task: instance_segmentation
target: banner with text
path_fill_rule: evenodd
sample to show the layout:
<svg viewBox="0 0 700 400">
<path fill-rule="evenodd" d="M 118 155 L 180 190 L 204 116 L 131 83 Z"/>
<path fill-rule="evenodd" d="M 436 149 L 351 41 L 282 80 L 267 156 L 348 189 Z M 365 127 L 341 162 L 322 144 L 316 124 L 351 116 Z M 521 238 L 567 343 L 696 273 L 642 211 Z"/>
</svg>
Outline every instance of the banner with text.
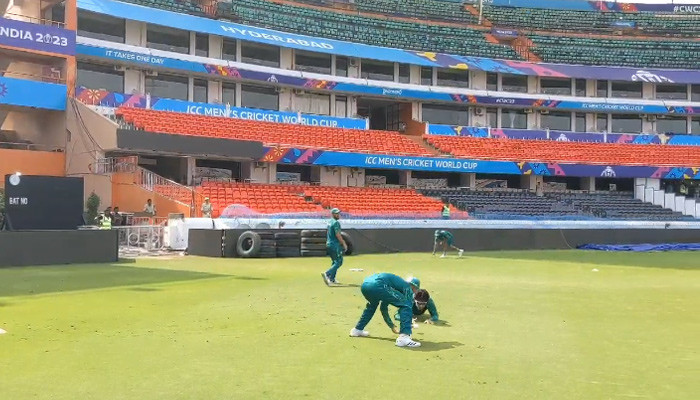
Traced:
<svg viewBox="0 0 700 400">
<path fill-rule="evenodd" d="M 700 107 L 680 106 L 666 106 L 664 101 L 658 100 L 656 104 L 643 104 L 625 103 L 592 101 L 571 101 L 553 100 L 547 94 L 536 97 L 506 97 L 499 95 L 483 95 L 469 94 L 472 90 L 464 89 L 462 93 L 436 92 L 433 88 L 414 85 L 403 85 L 407 88 L 374 86 L 380 82 L 369 82 L 365 80 L 357 79 L 357 83 L 333 81 L 331 76 L 326 79 L 307 78 L 297 71 L 280 70 L 276 72 L 267 72 L 255 70 L 256 66 L 237 67 L 225 61 L 219 61 L 224 65 L 189 61 L 183 58 L 178 59 L 149 54 L 149 52 L 164 53 L 156 50 L 138 49 L 142 52 L 111 49 L 78 43 L 78 53 L 87 57 L 104 58 L 124 62 L 177 70 L 184 70 L 202 74 L 208 74 L 223 79 L 257 81 L 262 83 L 283 85 L 295 87 L 305 90 L 322 90 L 379 96 L 385 96 L 428 101 L 460 103 L 470 105 L 509 106 L 533 108 L 584 110 L 590 112 L 668 114 L 700 114 Z"/>
<path fill-rule="evenodd" d="M 294 34 L 189 15 L 110 0 L 78 0 L 78 8 L 111 16 L 148 23 L 155 21 L 160 25 L 179 29 L 284 47 L 324 53 L 426 66 L 460 69 L 475 69 L 484 71 L 523 75 L 628 81 L 637 81 L 679 83 L 700 83 L 700 71 L 694 70 L 658 69 L 569 65 L 546 63 L 535 63 L 513 60 L 499 60 L 480 57 L 453 55 L 428 51 L 414 51 L 383 47 Z"/>
<path fill-rule="evenodd" d="M 269 147 L 264 149 L 264 156 L 258 161 L 274 163 L 366 168 L 426 171 L 461 173 L 472 173 L 562 176 L 585 177 L 625 178 L 689 179 L 700 180 L 700 167 L 671 167 L 596 165 L 551 163 L 476 160 L 470 159 L 397 156 L 338 152 L 325 150 Z"/>
<path fill-rule="evenodd" d="M 336 128 L 358 129 L 363 130 L 367 128 L 367 123 L 366 119 L 336 117 L 258 109 L 233 107 L 227 105 L 192 102 L 180 100 L 150 97 L 150 108 L 154 110 L 177 112 L 216 117 L 225 117 L 258 121 L 283 123 Z M 104 107 L 116 108 L 122 106 L 141 108 L 146 108 L 148 101 L 145 95 L 137 94 L 126 94 L 97 89 L 78 87 L 76 91 L 76 98 L 85 104 Z"/>
<path fill-rule="evenodd" d="M 0 17 L 0 45 L 14 47 L 24 49 L 67 55 L 74 55 L 76 50 L 76 36 L 75 32 L 55 27 L 4 18 Z"/>
</svg>

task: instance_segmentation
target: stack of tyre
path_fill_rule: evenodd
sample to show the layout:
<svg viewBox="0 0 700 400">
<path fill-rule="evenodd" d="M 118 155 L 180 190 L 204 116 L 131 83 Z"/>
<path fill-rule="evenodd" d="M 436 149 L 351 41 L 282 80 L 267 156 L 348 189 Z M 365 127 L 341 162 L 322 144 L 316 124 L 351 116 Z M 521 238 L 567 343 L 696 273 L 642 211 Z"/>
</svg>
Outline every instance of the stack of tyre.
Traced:
<svg viewBox="0 0 700 400">
<path fill-rule="evenodd" d="M 311 257 L 326 256 L 326 246 L 327 230 L 301 230 L 301 257 Z M 341 234 L 348 247 L 345 255 L 351 255 L 353 251 L 353 244 L 350 237 L 347 233 L 343 232 Z"/>
<path fill-rule="evenodd" d="M 277 257 L 281 258 L 292 257 L 322 257 L 327 255 L 326 250 L 326 230 L 302 230 L 301 232 L 285 231 L 280 232 L 264 231 L 246 231 L 241 234 L 237 240 L 236 251 L 237 255 L 244 258 L 273 258 Z M 342 235 L 348 247 L 345 255 L 351 255 L 353 251 L 353 244 L 351 238 L 347 233 L 343 232 Z"/>
</svg>

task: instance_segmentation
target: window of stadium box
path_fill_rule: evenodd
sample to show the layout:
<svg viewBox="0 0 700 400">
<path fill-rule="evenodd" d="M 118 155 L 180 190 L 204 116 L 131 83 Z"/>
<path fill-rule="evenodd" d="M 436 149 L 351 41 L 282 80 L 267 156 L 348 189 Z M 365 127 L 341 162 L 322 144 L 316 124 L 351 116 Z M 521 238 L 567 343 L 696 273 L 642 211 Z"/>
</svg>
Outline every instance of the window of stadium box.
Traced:
<svg viewBox="0 0 700 400">
<path fill-rule="evenodd" d="M 586 132 L 586 114 L 582 113 L 576 113 L 575 116 L 575 131 L 578 132 Z"/>
<path fill-rule="evenodd" d="M 321 115 L 330 115 L 330 95 L 311 93 L 306 93 L 304 94 L 297 94 L 294 102 L 296 111 L 306 113 Z"/>
<path fill-rule="evenodd" d="M 581 97 L 585 97 L 586 95 L 587 89 L 586 91 L 587 84 L 585 79 L 576 79 L 575 82 L 575 95 Z"/>
<path fill-rule="evenodd" d="M 642 98 L 642 82 L 629 82 L 613 81 L 611 85 L 611 93 L 613 98 Z"/>
<path fill-rule="evenodd" d="M 279 110 L 279 95 L 274 87 L 265 87 L 250 85 L 241 85 L 241 107 L 264 109 L 275 110 Z"/>
<path fill-rule="evenodd" d="M 280 67 L 280 47 L 254 43 L 244 41 L 241 45 L 241 62 L 272 67 Z"/>
<path fill-rule="evenodd" d="M 694 101 L 700 101 L 700 85 L 692 85 L 691 96 L 691 100 Z"/>
<path fill-rule="evenodd" d="M 77 87 L 86 87 L 92 89 L 103 89 L 109 91 L 121 93 L 124 92 L 124 72 L 115 70 L 114 66 L 106 66 L 81 62 L 77 62 Z"/>
<path fill-rule="evenodd" d="M 522 129 L 527 129 L 527 113 L 523 110 L 501 109 L 501 128 Z"/>
<path fill-rule="evenodd" d="M 81 10 L 78 10 L 78 26 L 77 35 L 102 40 L 121 43 L 125 43 L 125 20 Z M 63 20 L 64 9 L 56 7 L 52 19 L 60 18 Z"/>
<path fill-rule="evenodd" d="M 551 112 L 548 114 L 542 114 L 540 124 L 541 128 L 546 129 L 562 131 L 571 131 L 571 112 Z"/>
<path fill-rule="evenodd" d="M 487 126 L 491 127 L 492 128 L 497 128 L 498 126 L 498 109 L 494 108 L 488 108 L 486 109 L 487 121 Z"/>
<path fill-rule="evenodd" d="M 700 118 L 693 118 L 691 121 L 691 133 L 695 135 L 700 135 Z"/>
<path fill-rule="evenodd" d="M 157 25 L 149 24 L 147 27 L 147 44 L 149 48 L 180 53 L 185 54 L 189 54 L 190 50 L 190 33 L 186 31 Z"/>
<path fill-rule="evenodd" d="M 410 65 L 408 64 L 399 64 L 399 72 L 398 81 L 401 83 L 410 83 Z"/>
<path fill-rule="evenodd" d="M 186 77 L 164 74 L 160 74 L 157 76 L 147 76 L 145 81 L 146 83 L 146 92 L 151 94 L 151 96 L 156 97 L 169 98 L 183 100 L 188 100 L 189 86 L 189 79 Z"/>
<path fill-rule="evenodd" d="M 609 118 L 607 114 L 596 114 L 596 132 L 606 132 L 608 129 L 608 124 Z"/>
<path fill-rule="evenodd" d="M 394 63 L 374 61 L 363 59 L 361 65 L 361 78 L 374 80 L 393 81 L 394 79 Z"/>
<path fill-rule="evenodd" d="M 671 133 L 686 134 L 688 133 L 687 124 L 687 118 L 683 117 L 666 117 L 657 119 L 656 124 L 656 133 Z"/>
<path fill-rule="evenodd" d="M 347 117 L 347 97 L 343 96 L 338 96 L 337 94 L 335 97 L 335 116 L 342 117 Z"/>
<path fill-rule="evenodd" d="M 430 104 L 423 104 L 422 109 L 422 120 L 434 124 L 454 125 L 469 126 L 469 110 L 465 107 Z"/>
<path fill-rule="evenodd" d="M 429 86 L 432 85 L 433 81 L 433 68 L 431 67 L 421 67 L 421 85 L 425 85 Z"/>
<path fill-rule="evenodd" d="M 335 65 L 336 63 L 335 75 L 338 76 L 347 77 L 348 75 L 348 57 L 336 56 Z"/>
<path fill-rule="evenodd" d="M 237 44 L 236 40 L 224 38 L 222 44 L 222 59 L 232 61 L 236 61 L 237 57 Z"/>
<path fill-rule="evenodd" d="M 609 81 L 605 80 L 597 80 L 596 83 L 596 97 L 608 97 L 609 90 Z"/>
<path fill-rule="evenodd" d="M 540 92 L 544 94 L 559 95 L 571 95 L 572 91 L 571 88 L 572 84 L 571 79 L 555 78 L 540 78 Z"/>
<path fill-rule="evenodd" d="M 667 100 L 687 100 L 688 96 L 687 85 L 683 84 L 656 84 L 656 99 Z"/>
<path fill-rule="evenodd" d="M 316 73 L 327 74 L 331 74 L 331 64 L 332 58 L 330 54 L 318 53 L 299 50 L 294 50 L 295 60 L 294 64 L 296 70 Z"/>
<path fill-rule="evenodd" d="M 193 102 L 201 102 L 205 103 L 208 102 L 208 83 L 206 80 L 198 79 L 193 79 Z"/>
<path fill-rule="evenodd" d="M 222 83 L 222 96 L 221 100 L 222 104 L 228 104 L 235 107 L 236 101 L 236 85 L 232 83 Z"/>
<path fill-rule="evenodd" d="M 639 115 L 635 114 L 628 115 L 624 114 L 616 114 L 612 116 L 611 133 L 642 133 L 642 120 Z"/>
<path fill-rule="evenodd" d="M 468 88 L 469 86 L 469 72 L 461 70 L 439 68 L 437 71 L 437 86 L 459 87 Z"/>
<path fill-rule="evenodd" d="M 498 89 L 498 74 L 496 73 L 487 72 L 486 81 L 486 90 L 493 91 L 497 91 Z"/>
<path fill-rule="evenodd" d="M 504 74 L 501 78 L 501 87 L 503 91 L 512 92 L 528 93 L 528 77 L 523 75 L 510 75 Z"/>
<path fill-rule="evenodd" d="M 209 36 L 204 34 L 197 33 L 195 36 L 195 56 L 208 57 L 209 55 Z"/>
</svg>

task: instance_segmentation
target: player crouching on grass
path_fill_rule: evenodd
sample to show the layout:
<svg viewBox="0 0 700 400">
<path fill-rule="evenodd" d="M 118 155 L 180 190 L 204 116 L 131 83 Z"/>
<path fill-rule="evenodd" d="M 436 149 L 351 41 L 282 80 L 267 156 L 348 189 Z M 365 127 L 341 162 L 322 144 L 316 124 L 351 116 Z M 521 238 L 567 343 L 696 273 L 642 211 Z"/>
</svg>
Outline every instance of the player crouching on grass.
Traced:
<svg viewBox="0 0 700 400">
<path fill-rule="evenodd" d="M 427 310 L 431 317 L 422 321 L 427 324 L 436 324 L 439 320 L 439 315 L 433 299 L 430 296 L 427 301 L 423 301 L 423 299 L 418 299 L 416 295 L 412 307 L 412 313 L 413 317 L 412 322 L 412 327 L 417 328 L 417 317 L 423 315 Z M 415 277 L 410 277 L 406 279 L 406 281 L 420 290 L 420 280 Z M 400 321 L 401 317 L 399 313 L 395 313 L 394 319 Z"/>
<path fill-rule="evenodd" d="M 365 278 L 361 286 L 361 291 L 367 302 L 366 307 L 356 326 L 350 332 L 351 337 L 365 337 L 370 335 L 364 329 L 374 315 L 378 306 L 386 323 L 394 333 L 400 334 L 396 340 L 396 347 L 420 347 L 420 343 L 411 339 L 411 329 L 412 305 L 414 301 L 428 302 L 430 297 L 427 291 L 421 290 L 416 286 L 407 282 L 397 275 L 389 273 L 378 273 Z M 400 316 L 400 330 L 395 326 L 389 315 L 388 308 L 390 304 L 398 308 L 398 312 Z"/>
<path fill-rule="evenodd" d="M 457 247 L 453 244 L 454 239 L 453 235 L 449 232 L 444 230 L 435 230 L 434 235 L 434 245 L 432 255 L 435 255 L 439 244 L 442 248 L 443 252 L 440 258 L 445 258 L 448 246 L 453 249 L 458 251 L 458 256 L 462 257 L 464 250 Z"/>
</svg>

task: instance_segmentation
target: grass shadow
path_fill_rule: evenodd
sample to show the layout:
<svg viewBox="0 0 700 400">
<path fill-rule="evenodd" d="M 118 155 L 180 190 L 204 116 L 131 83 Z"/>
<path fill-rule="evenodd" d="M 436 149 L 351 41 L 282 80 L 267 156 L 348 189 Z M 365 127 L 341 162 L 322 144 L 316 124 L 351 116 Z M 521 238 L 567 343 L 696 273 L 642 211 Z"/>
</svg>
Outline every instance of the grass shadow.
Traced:
<svg viewBox="0 0 700 400">
<path fill-rule="evenodd" d="M 688 270 L 700 270 L 700 264 L 697 260 L 700 253 L 691 251 L 683 252 L 612 252 L 585 250 L 551 250 L 539 251 L 504 251 L 492 252 L 488 251 L 471 253 L 473 256 L 481 258 L 555 262 L 583 263 L 600 265 L 623 266 Z M 674 257 L 669 257 L 670 253 Z"/>
<path fill-rule="evenodd" d="M 362 285 L 356 284 L 345 284 L 339 283 L 341 284 L 336 284 L 330 287 L 337 288 L 358 288 Z"/>
<path fill-rule="evenodd" d="M 431 352 L 447 350 L 459 347 L 465 345 L 462 343 L 454 341 L 446 342 L 439 342 L 421 341 L 421 347 L 411 349 L 414 350 L 424 352 Z"/>
<path fill-rule="evenodd" d="M 232 279 L 251 281 L 259 281 L 268 280 L 268 278 L 255 277 L 245 276 L 241 276 L 232 275 L 228 276 L 234 278 Z"/>
<path fill-rule="evenodd" d="M 58 266 L 40 266 L 32 267 L 0 268 L 0 296 L 4 297 L 33 295 L 60 292 L 65 292 L 125 286 L 154 284 L 221 277 L 228 277 L 223 275 L 199 272 L 136 267 L 129 266 L 125 263 L 93 264 Z M 158 289 L 144 288 L 132 288 L 136 291 L 150 291 Z"/>
</svg>

